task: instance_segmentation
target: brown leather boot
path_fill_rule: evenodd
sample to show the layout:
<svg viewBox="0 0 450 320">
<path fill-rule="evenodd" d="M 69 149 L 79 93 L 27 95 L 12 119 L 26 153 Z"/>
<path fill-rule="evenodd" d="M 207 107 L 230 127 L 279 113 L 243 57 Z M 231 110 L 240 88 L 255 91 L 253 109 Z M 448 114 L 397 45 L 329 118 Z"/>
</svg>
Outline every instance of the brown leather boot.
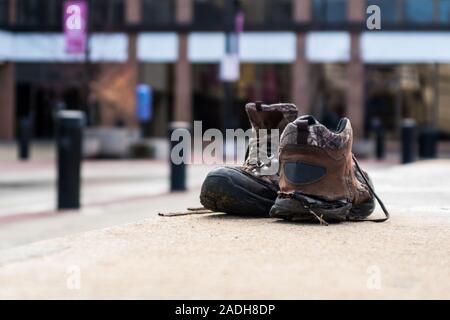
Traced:
<svg viewBox="0 0 450 320">
<path fill-rule="evenodd" d="M 269 212 L 277 196 L 279 190 L 278 161 L 278 150 L 270 150 L 270 140 L 276 138 L 277 149 L 279 144 L 279 137 L 288 123 L 296 119 L 298 115 L 297 107 L 293 104 L 283 103 L 268 105 L 260 103 L 250 103 L 245 106 L 252 128 L 252 137 L 250 141 L 245 163 L 241 166 L 233 167 L 228 166 L 215 169 L 208 174 L 201 188 L 200 201 L 205 208 L 215 211 L 238 215 L 269 217 Z M 267 129 L 267 136 L 259 136 L 259 129 Z M 264 157 L 260 156 L 262 151 Z"/>
<path fill-rule="evenodd" d="M 311 116 L 303 116 L 288 125 L 282 135 L 280 145 L 280 192 L 270 213 L 271 217 L 278 217 L 290 220 L 312 220 L 316 219 L 323 223 L 327 221 L 361 220 L 369 216 L 375 209 L 374 196 L 378 200 L 369 177 L 359 166 L 352 153 L 353 132 L 349 119 L 345 118 L 340 120 L 337 130 L 333 132 L 328 129 Z M 386 215 L 386 219 L 372 220 L 379 222 L 387 220 L 388 213 L 381 201 L 382 207 Z"/>
</svg>

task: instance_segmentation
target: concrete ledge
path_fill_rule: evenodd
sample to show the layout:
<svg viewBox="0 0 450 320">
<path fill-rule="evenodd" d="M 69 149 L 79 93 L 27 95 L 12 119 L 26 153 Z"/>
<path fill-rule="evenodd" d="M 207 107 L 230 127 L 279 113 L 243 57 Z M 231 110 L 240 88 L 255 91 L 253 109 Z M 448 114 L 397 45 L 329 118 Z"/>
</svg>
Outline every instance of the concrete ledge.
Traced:
<svg viewBox="0 0 450 320">
<path fill-rule="evenodd" d="M 157 212 L 197 205 L 198 192 L 182 195 L 167 195 L 155 200 L 108 209 L 130 213 L 136 211 L 148 213 L 147 219 L 143 221 L 59 238 L 8 250 L 7 258 L 0 267 L 0 298 L 101 298 L 200 299 L 297 299 L 301 298 L 354 299 L 450 299 L 450 254 L 450 160 L 437 160 L 387 168 L 368 168 L 377 190 L 391 212 L 393 218 L 385 223 L 348 223 L 334 224 L 327 227 L 311 224 L 291 223 L 270 219 L 247 219 L 220 214 L 200 215 L 166 218 L 157 216 Z M 66 285 L 75 278 L 80 280 L 78 289 Z M 378 207 L 375 215 L 382 214 Z"/>
</svg>

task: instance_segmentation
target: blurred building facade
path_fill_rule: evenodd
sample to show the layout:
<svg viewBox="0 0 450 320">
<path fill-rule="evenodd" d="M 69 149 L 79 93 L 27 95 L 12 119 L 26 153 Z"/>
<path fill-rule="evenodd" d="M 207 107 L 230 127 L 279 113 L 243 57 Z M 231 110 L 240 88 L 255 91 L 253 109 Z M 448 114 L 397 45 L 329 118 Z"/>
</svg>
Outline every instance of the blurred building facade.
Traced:
<svg viewBox="0 0 450 320">
<path fill-rule="evenodd" d="M 222 127 L 224 87 L 219 78 L 219 64 L 225 53 L 225 31 L 233 18 L 236 0 L 90 0 L 90 42 L 89 59 L 65 54 L 62 30 L 62 0 L 0 0 L 0 140 L 13 140 L 20 117 L 33 116 L 36 138 L 51 138 L 54 130 L 54 112 L 59 108 L 81 109 L 87 111 L 90 125 L 133 127 L 137 125 L 135 113 L 135 88 L 138 83 L 146 83 L 152 86 L 154 93 L 154 117 L 147 129 L 149 136 L 166 136 L 169 122 L 203 120 L 205 127 Z M 268 103 L 291 101 L 297 104 L 303 113 L 314 114 L 332 126 L 340 116 L 350 116 L 357 136 L 362 137 L 369 133 L 371 119 L 380 118 L 393 137 L 401 120 L 406 117 L 415 118 L 420 124 L 435 126 L 445 135 L 450 132 L 450 0 L 240 0 L 240 5 L 245 15 L 245 31 L 240 38 L 241 77 L 235 84 L 231 127 L 249 126 L 242 107 L 248 101 L 261 100 Z M 366 25 L 367 7 L 374 4 L 381 8 L 381 30 L 369 30 Z"/>
</svg>

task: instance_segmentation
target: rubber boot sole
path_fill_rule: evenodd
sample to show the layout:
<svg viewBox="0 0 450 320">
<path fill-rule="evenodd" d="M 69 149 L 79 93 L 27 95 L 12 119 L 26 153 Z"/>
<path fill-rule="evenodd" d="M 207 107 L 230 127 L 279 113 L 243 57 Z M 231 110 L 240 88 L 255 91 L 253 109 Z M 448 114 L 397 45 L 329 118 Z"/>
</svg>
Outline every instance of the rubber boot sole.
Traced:
<svg viewBox="0 0 450 320">
<path fill-rule="evenodd" d="M 302 195 L 297 193 L 295 197 L 299 199 L 292 198 L 278 197 L 270 212 L 270 216 L 276 218 L 280 218 L 288 220 L 300 220 L 307 221 L 318 220 L 316 216 L 320 217 L 326 221 L 332 222 L 341 221 L 357 221 L 363 220 L 372 214 L 375 209 L 375 200 L 373 199 L 364 203 L 354 206 L 353 204 L 340 201 L 330 202 L 315 198 L 310 196 Z M 366 176 L 371 187 L 374 188 L 370 177 L 366 172 Z M 364 181 L 357 173 L 357 177 L 360 182 Z"/>
<path fill-rule="evenodd" d="M 372 201 L 356 206 L 351 206 L 353 204 L 340 201 L 329 202 L 304 195 L 296 194 L 295 198 L 278 197 L 275 202 L 270 211 L 270 216 L 274 218 L 279 218 L 287 220 L 308 221 L 319 221 L 321 218 L 327 222 L 335 222 L 364 219 L 372 213 L 375 207 L 375 203 Z"/>
</svg>

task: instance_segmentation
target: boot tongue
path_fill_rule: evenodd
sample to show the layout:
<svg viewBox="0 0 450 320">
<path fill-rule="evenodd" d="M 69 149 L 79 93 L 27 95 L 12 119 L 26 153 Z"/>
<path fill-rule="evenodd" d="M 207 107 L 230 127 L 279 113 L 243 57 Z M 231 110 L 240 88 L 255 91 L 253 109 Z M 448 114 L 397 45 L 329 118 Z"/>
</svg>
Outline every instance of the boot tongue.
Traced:
<svg viewBox="0 0 450 320">
<path fill-rule="evenodd" d="M 284 118 L 282 112 L 276 110 L 254 111 L 252 110 L 248 112 L 249 119 L 253 128 L 257 130 L 262 129 L 277 129 L 280 123 Z"/>
<path fill-rule="evenodd" d="M 274 130 L 285 126 L 284 121 L 287 124 L 284 113 L 281 109 L 279 110 L 272 105 L 266 105 L 256 101 L 254 108 L 250 107 L 246 107 L 247 114 L 252 127 L 254 136 L 250 140 L 248 152 L 246 161 L 246 165 L 251 169 L 253 174 L 258 175 L 271 175 L 275 174 L 277 170 L 273 172 L 270 171 L 277 167 L 272 167 L 272 162 L 275 161 L 274 156 L 277 152 L 277 150 L 272 150 L 272 141 L 279 141 L 279 132 Z M 278 143 L 276 145 L 278 148 Z"/>
<path fill-rule="evenodd" d="M 297 108 L 292 104 L 285 104 L 281 103 L 269 105 L 260 102 L 250 103 L 246 105 L 246 111 L 250 122 L 253 128 L 257 130 L 262 129 L 279 129 L 281 132 L 289 122 L 294 121 L 297 116 Z"/>
<path fill-rule="evenodd" d="M 289 122 L 294 120 L 298 113 L 297 108 L 292 104 L 277 104 L 267 105 L 260 102 L 250 103 L 246 105 L 246 111 L 253 130 L 252 129 L 253 136 L 250 140 L 248 152 L 246 159 L 246 165 L 250 168 L 254 174 L 263 175 L 268 175 L 277 174 L 271 170 L 277 171 L 278 167 L 272 164 L 278 163 L 277 160 L 279 136 Z M 273 146 L 272 142 L 277 142 Z M 270 170 L 265 169 L 270 168 Z"/>
</svg>

